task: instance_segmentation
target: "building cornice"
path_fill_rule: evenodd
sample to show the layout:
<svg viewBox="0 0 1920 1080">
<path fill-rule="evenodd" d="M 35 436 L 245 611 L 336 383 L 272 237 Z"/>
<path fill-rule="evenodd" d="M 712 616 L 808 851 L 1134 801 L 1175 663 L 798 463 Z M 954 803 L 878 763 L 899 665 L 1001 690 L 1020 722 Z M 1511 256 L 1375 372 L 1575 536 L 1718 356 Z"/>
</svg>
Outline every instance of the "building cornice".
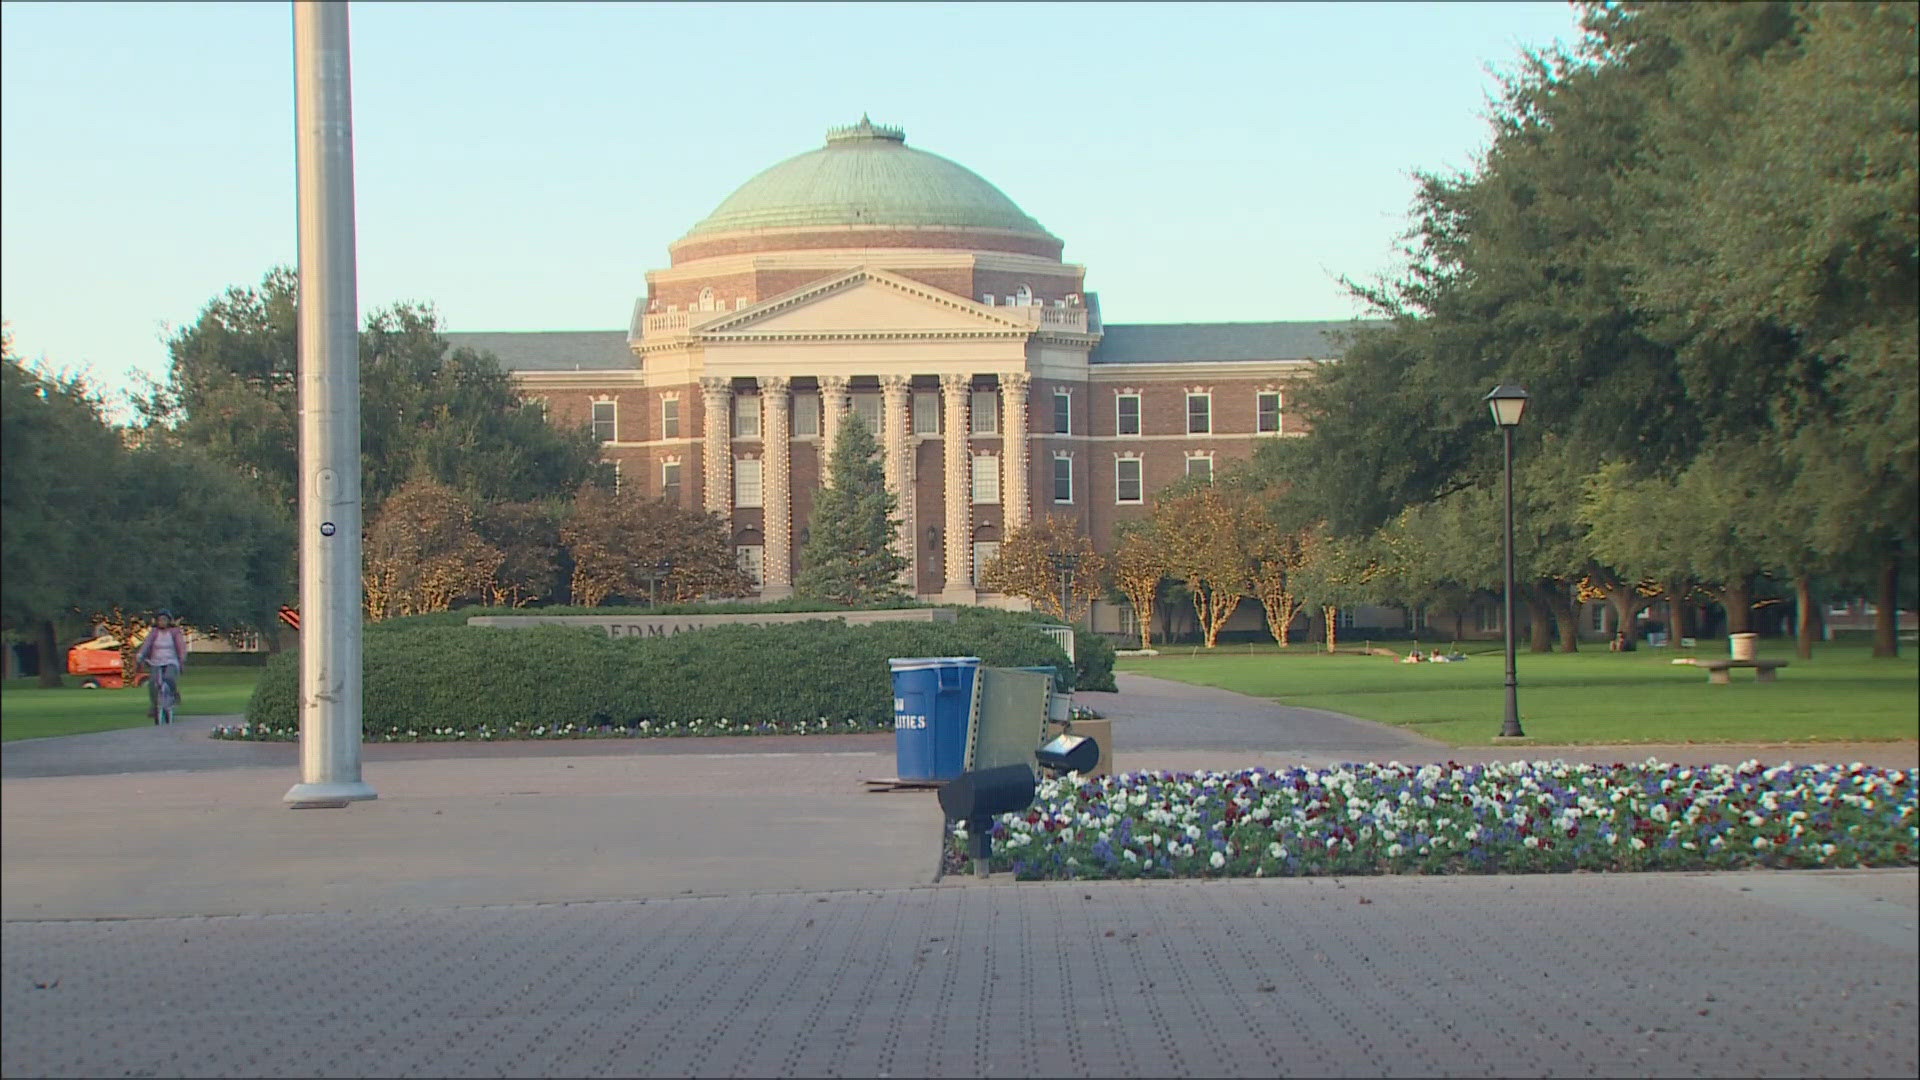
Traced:
<svg viewBox="0 0 1920 1080">
<path fill-rule="evenodd" d="M 828 272 L 842 271 L 881 262 L 893 269 L 932 269 L 969 268 L 1019 272 L 1084 274 L 1085 266 L 1031 255 L 958 249 L 882 249 L 850 247 L 783 252 L 753 252 L 710 257 L 646 272 L 649 282 L 674 283 L 759 271 L 819 269 Z"/>
<path fill-rule="evenodd" d="M 1304 376 L 1328 361 L 1312 359 L 1277 361 L 1191 361 L 1154 363 L 1101 364 L 1096 362 L 1088 364 L 1087 377 L 1089 382 L 1124 383 L 1143 378 L 1155 380 L 1205 378 L 1296 378 Z"/>
</svg>

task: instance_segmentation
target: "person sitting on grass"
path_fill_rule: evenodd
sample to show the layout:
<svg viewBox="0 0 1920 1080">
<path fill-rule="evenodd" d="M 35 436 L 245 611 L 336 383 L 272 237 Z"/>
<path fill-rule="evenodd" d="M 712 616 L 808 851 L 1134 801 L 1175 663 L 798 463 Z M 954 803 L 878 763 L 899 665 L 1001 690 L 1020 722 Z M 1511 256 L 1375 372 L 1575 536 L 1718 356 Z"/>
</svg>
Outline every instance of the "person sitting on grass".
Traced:
<svg viewBox="0 0 1920 1080">
<path fill-rule="evenodd" d="M 178 678 L 187 651 L 184 630 L 174 625 L 169 611 L 163 610 L 156 613 L 154 625 L 135 653 L 135 664 L 144 664 L 149 670 L 150 716 L 156 724 L 170 722 L 172 711 L 179 705 Z"/>
<path fill-rule="evenodd" d="M 1407 663 L 1418 663 L 1423 661 L 1425 657 L 1421 650 L 1415 648 L 1400 662 Z"/>
</svg>

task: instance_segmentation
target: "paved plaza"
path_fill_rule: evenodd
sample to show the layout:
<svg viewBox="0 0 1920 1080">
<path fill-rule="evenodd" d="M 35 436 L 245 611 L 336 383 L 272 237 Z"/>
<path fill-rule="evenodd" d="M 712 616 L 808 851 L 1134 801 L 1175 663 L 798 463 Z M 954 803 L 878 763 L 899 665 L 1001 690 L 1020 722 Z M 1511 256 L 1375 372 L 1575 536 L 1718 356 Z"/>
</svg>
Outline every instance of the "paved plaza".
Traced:
<svg viewBox="0 0 1920 1080">
<path fill-rule="evenodd" d="M 212 742 L 201 722 L 6 745 L 0 792 L 0 1072 L 7 1076 L 498 1075 L 1915 1075 L 1916 874 L 1912 871 L 1309 880 L 1085 885 L 936 880 L 941 817 L 930 794 L 867 794 L 861 780 L 892 772 L 891 736 L 368 747 L 366 773 L 381 798 L 342 810 L 284 810 L 279 799 L 296 777 L 292 746 Z M 1481 758 L 1371 723 L 1125 675 L 1119 696 L 1090 696 L 1113 720 L 1121 768 L 1275 767 L 1343 760 Z M 1914 743 L 1822 748 L 1692 747 L 1503 750 L 1500 756 L 1707 760 L 1837 758 L 1911 767 Z"/>
</svg>

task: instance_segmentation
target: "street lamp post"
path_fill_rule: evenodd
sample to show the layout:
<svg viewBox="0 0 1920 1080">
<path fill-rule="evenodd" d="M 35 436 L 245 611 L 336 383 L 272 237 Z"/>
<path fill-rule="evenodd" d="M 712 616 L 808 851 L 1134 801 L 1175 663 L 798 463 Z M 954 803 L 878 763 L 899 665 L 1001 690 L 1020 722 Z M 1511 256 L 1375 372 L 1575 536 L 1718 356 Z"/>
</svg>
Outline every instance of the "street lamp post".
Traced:
<svg viewBox="0 0 1920 1080">
<path fill-rule="evenodd" d="M 1513 433 L 1520 422 L 1529 396 L 1525 390 L 1517 385 L 1501 384 L 1492 389 L 1483 399 L 1489 404 L 1493 419 L 1502 432 L 1504 456 L 1504 486 L 1505 586 L 1503 623 L 1505 642 L 1505 715 L 1500 738 L 1524 738 L 1518 711 L 1514 622 L 1515 618 L 1515 579 L 1513 485 Z"/>
<path fill-rule="evenodd" d="M 1050 552 L 1048 556 L 1051 566 L 1060 575 L 1060 600 L 1063 619 L 1072 624 L 1070 603 L 1071 589 L 1071 578 L 1081 562 L 1082 556 L 1075 552 Z"/>
</svg>

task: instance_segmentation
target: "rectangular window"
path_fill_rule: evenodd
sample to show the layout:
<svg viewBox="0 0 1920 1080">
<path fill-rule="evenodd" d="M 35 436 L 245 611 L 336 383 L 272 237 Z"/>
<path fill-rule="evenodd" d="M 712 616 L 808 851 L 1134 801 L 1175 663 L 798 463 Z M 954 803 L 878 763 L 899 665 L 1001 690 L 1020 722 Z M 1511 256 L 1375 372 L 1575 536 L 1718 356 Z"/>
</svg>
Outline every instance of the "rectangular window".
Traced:
<svg viewBox="0 0 1920 1080">
<path fill-rule="evenodd" d="M 663 398 L 661 403 L 662 413 L 661 438 L 676 438 L 680 436 L 680 402 L 678 398 Z"/>
<path fill-rule="evenodd" d="M 1845 602 L 1830 602 L 1827 607 L 1827 614 L 1835 616 L 1845 616 L 1851 613 L 1851 609 L 1849 603 Z"/>
<path fill-rule="evenodd" d="M 912 396 L 912 430 L 915 435 L 939 435 L 941 424 L 941 404 L 939 392 L 915 391 Z"/>
<path fill-rule="evenodd" d="M 820 433 L 821 409 L 821 398 L 814 394 L 796 394 L 793 398 L 792 433 L 796 437 L 817 437 Z"/>
<path fill-rule="evenodd" d="M 761 400 L 759 396 L 742 394 L 733 397 L 733 438 L 758 439 L 761 434 Z"/>
<path fill-rule="evenodd" d="M 1187 426 L 1187 434 L 1211 434 L 1211 398 L 1209 393 L 1189 393 L 1186 398 Z"/>
<path fill-rule="evenodd" d="M 617 403 L 608 401 L 597 401 L 592 403 L 592 425 L 594 439 L 599 442 L 612 442 L 617 440 Z"/>
<path fill-rule="evenodd" d="M 998 433 L 999 396 L 996 391 L 972 391 L 970 398 L 970 433 L 974 435 L 992 435 Z"/>
<path fill-rule="evenodd" d="M 1137 394 L 1121 394 L 1116 397 L 1116 434 L 1121 435 L 1141 435 L 1141 397 Z"/>
<path fill-rule="evenodd" d="M 1190 478 L 1196 478 L 1211 483 L 1213 462 L 1210 457 L 1200 456 L 1189 456 L 1186 460 L 1186 475 Z"/>
<path fill-rule="evenodd" d="M 1062 456 L 1053 458 L 1053 499 L 1055 503 L 1068 504 L 1073 503 L 1073 491 L 1072 458 Z"/>
<path fill-rule="evenodd" d="M 677 504 L 681 499 L 682 467 L 679 462 L 669 462 L 662 465 L 661 482 L 661 494 L 664 499 Z"/>
<path fill-rule="evenodd" d="M 764 586 L 765 554 L 764 545 L 741 545 L 736 549 L 739 568 L 748 575 L 756 589 Z"/>
<path fill-rule="evenodd" d="M 1354 626 L 1354 613 L 1351 606 L 1346 606 L 1338 609 L 1336 617 L 1336 625 L 1339 630 L 1351 630 Z"/>
<path fill-rule="evenodd" d="M 1056 391 L 1053 396 L 1053 403 L 1054 433 L 1059 434 L 1071 434 L 1071 394 L 1066 392 Z"/>
<path fill-rule="evenodd" d="M 1257 394 L 1257 433 L 1277 434 L 1281 432 L 1281 394 L 1275 390 Z"/>
<path fill-rule="evenodd" d="M 1607 605 L 1602 603 L 1588 605 L 1591 612 L 1590 630 L 1596 634 L 1604 632 Z"/>
<path fill-rule="evenodd" d="M 1116 460 L 1116 503 L 1125 504 L 1139 504 L 1143 502 L 1142 487 L 1142 463 L 1140 458 L 1122 458 Z"/>
<path fill-rule="evenodd" d="M 853 394 L 852 411 L 859 416 L 877 441 L 880 437 L 881 431 L 883 400 L 881 395 L 873 393 Z"/>
<path fill-rule="evenodd" d="M 734 506 L 738 508 L 759 507 L 763 505 L 762 470 L 762 460 L 755 458 L 737 458 L 734 463 Z"/>
<path fill-rule="evenodd" d="M 976 504 L 996 504 L 1000 502 L 1000 488 L 999 459 L 997 455 L 982 454 L 974 456 L 972 460 L 972 501 Z"/>
<path fill-rule="evenodd" d="M 983 581 L 986 570 L 999 555 L 1001 543 L 992 541 L 982 541 L 973 543 L 973 565 L 972 580 L 977 585 Z"/>
</svg>

